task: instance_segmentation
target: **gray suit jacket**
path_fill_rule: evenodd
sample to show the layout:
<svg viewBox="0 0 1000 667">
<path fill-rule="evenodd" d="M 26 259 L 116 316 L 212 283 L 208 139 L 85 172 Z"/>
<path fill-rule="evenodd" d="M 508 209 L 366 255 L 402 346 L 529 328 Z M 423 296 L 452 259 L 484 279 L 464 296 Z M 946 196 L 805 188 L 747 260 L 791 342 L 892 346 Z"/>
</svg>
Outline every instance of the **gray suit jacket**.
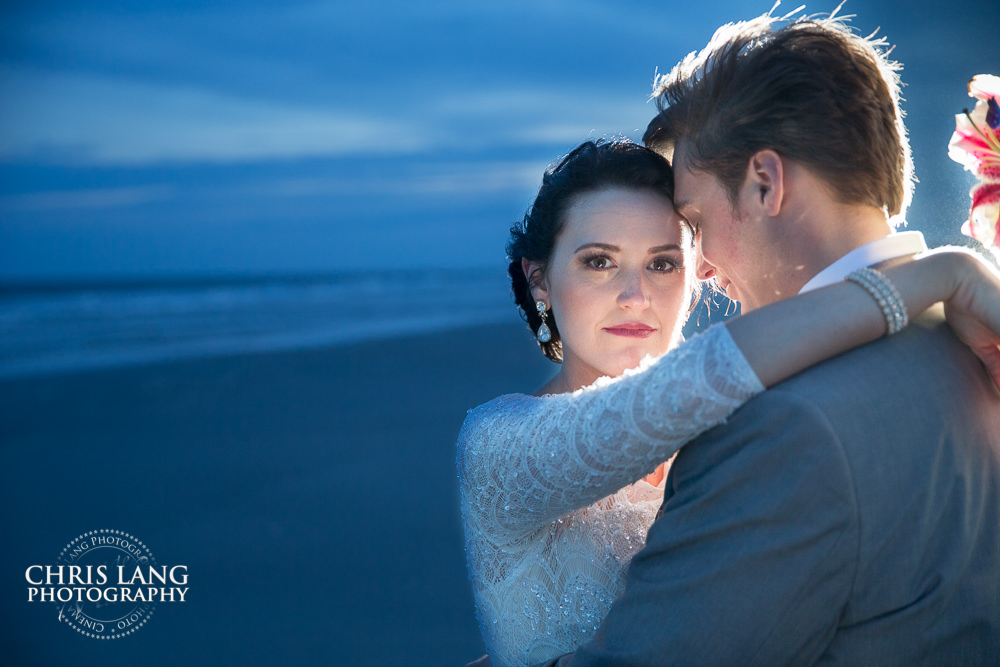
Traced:
<svg viewBox="0 0 1000 667">
<path fill-rule="evenodd" d="M 625 594 L 613 607 L 594 640 L 558 665 L 1000 665 L 1000 397 L 976 358 L 956 340 L 938 315 L 925 315 L 905 331 L 819 365 L 761 394 L 721 425 L 686 446 L 676 458 L 668 480 L 663 513 L 650 530 L 646 547 L 632 560 Z"/>
</svg>

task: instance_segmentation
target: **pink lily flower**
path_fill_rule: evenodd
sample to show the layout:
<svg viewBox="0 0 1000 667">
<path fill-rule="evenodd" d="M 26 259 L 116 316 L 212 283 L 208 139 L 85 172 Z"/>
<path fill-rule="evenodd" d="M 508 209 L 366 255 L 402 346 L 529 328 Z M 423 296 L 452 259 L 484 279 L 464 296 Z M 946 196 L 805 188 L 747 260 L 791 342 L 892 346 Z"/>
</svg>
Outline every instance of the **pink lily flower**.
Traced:
<svg viewBox="0 0 1000 667">
<path fill-rule="evenodd" d="M 962 114 L 956 115 L 956 129 L 949 143 L 949 156 L 977 176 L 980 181 L 970 192 L 972 202 L 968 221 L 962 226 L 962 233 L 978 240 L 1000 260 L 1000 102 L 1000 77 L 989 75 L 976 75 L 969 84 L 969 95 L 978 101 L 972 113 L 967 110 Z"/>
</svg>

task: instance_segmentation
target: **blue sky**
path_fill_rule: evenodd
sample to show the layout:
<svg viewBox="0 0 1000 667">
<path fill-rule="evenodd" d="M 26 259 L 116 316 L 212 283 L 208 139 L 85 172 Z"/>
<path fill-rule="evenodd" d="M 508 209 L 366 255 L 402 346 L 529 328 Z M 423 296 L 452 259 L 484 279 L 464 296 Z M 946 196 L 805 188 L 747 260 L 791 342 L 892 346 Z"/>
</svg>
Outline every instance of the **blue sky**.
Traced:
<svg viewBox="0 0 1000 667">
<path fill-rule="evenodd" d="M 502 266 L 506 230 L 528 206 L 546 164 L 585 138 L 620 133 L 637 138 L 654 111 L 647 99 L 654 73 L 703 45 L 720 23 L 754 16 L 770 8 L 769 3 L 727 1 L 707 3 L 522 1 L 440 2 L 41 2 L 4 3 L 0 16 L 0 281 L 150 276 L 325 272 L 369 268 Z M 920 183 L 909 220 L 938 243 L 955 240 L 972 179 L 945 156 L 954 114 L 969 104 L 964 85 L 973 74 L 1000 70 L 997 3 L 855 0 L 844 8 L 861 32 L 882 28 L 904 65 L 905 101 Z M 833 6 L 809 4 L 806 11 L 829 11 Z"/>
</svg>

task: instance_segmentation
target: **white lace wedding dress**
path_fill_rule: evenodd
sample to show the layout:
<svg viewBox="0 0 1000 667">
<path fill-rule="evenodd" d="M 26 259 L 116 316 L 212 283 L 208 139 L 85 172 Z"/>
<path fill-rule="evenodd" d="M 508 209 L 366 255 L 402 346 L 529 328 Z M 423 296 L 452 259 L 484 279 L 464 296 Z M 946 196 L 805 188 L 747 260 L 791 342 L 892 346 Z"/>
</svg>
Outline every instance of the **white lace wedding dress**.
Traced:
<svg viewBox="0 0 1000 667">
<path fill-rule="evenodd" d="M 458 468 L 468 564 L 481 630 L 494 666 L 531 665 L 571 651 L 591 638 L 616 598 L 624 591 L 625 570 L 632 556 L 644 545 L 647 530 L 655 518 L 664 491 L 640 480 L 672 456 L 682 445 L 719 423 L 763 387 L 724 326 L 717 325 L 669 353 L 615 379 L 605 378 L 575 393 L 536 397 L 518 394 L 502 396 L 470 411 L 458 439 Z"/>
</svg>

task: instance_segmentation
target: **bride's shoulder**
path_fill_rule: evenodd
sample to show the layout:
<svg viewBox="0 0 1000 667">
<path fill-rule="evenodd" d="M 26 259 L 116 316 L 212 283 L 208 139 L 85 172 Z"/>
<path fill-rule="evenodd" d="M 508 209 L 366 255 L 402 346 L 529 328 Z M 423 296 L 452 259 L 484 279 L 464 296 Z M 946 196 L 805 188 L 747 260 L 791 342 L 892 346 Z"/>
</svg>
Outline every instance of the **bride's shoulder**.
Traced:
<svg viewBox="0 0 1000 667">
<path fill-rule="evenodd" d="M 534 396 L 518 393 L 502 395 L 476 407 L 469 410 L 463 425 L 463 430 L 488 428 L 492 425 L 511 417 L 521 414 L 531 405 L 542 399 Z"/>
<path fill-rule="evenodd" d="M 523 421 L 525 416 L 542 398 L 524 394 L 505 394 L 469 410 L 461 429 L 457 444 L 460 455 L 491 449 L 503 443 L 508 437 Z"/>
</svg>

